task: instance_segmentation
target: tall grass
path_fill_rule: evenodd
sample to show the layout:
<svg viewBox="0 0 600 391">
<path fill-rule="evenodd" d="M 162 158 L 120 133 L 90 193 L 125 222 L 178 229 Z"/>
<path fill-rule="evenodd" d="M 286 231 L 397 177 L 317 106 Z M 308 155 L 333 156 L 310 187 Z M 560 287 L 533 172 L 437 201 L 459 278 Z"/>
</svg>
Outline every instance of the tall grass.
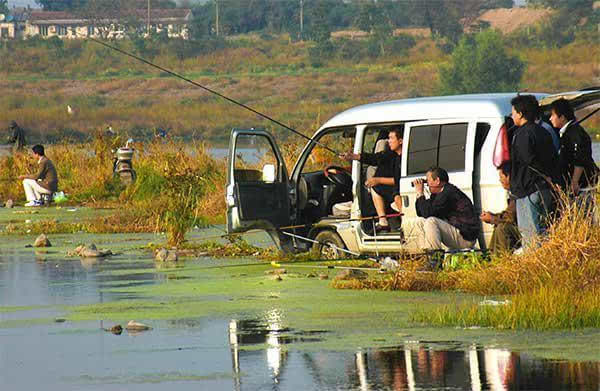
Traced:
<svg viewBox="0 0 600 391">
<path fill-rule="evenodd" d="M 554 219 L 547 237 L 540 242 L 538 247 L 531 248 L 521 255 L 509 253 L 494 257 L 490 263 L 470 269 L 447 273 L 443 273 L 439 276 L 443 289 L 464 291 L 484 295 L 511 295 L 507 304 L 499 306 L 481 306 L 476 303 L 445 307 L 433 312 L 420 312 L 415 315 L 415 320 L 447 325 L 472 326 L 489 326 L 505 328 L 535 328 L 533 329 L 600 327 L 600 226 L 594 223 L 582 207 L 563 194 L 560 198 L 559 216 Z"/>
<path fill-rule="evenodd" d="M 47 148 L 46 155 L 56 164 L 59 180 L 59 189 L 65 192 L 73 203 L 114 208 L 116 213 L 76 226 L 89 232 L 166 232 L 169 245 L 175 246 L 182 243 L 189 228 L 207 221 L 222 221 L 225 209 L 223 191 L 225 179 L 225 162 L 216 160 L 210 157 L 201 143 L 184 143 L 158 140 L 151 143 L 134 145 L 137 149 L 132 159 L 139 179 L 126 189 L 112 173 L 112 150 L 123 143 L 119 138 L 107 138 L 99 136 L 92 143 L 51 145 Z M 37 167 L 30 154 L 19 153 L 14 155 L 0 158 L 0 199 L 11 199 L 24 202 L 24 194 L 18 176 L 28 172 L 34 172 Z M 73 228 L 61 224 L 52 230 L 64 229 L 68 231 Z M 19 230 L 13 226 L 14 233 Z"/>
</svg>

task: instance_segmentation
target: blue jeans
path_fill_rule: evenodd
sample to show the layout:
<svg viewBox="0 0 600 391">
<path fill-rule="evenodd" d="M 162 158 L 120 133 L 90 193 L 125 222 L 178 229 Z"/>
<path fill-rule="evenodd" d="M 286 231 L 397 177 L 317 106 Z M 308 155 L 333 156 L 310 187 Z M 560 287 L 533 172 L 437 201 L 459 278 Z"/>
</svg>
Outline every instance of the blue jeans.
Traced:
<svg viewBox="0 0 600 391">
<path fill-rule="evenodd" d="M 524 248 L 530 248 L 536 241 L 536 236 L 545 234 L 548 226 L 548 220 L 550 212 L 552 211 L 554 202 L 552 193 L 550 189 L 543 189 L 535 192 L 527 196 L 516 200 L 517 218 L 518 227 L 522 237 L 522 243 Z"/>
</svg>

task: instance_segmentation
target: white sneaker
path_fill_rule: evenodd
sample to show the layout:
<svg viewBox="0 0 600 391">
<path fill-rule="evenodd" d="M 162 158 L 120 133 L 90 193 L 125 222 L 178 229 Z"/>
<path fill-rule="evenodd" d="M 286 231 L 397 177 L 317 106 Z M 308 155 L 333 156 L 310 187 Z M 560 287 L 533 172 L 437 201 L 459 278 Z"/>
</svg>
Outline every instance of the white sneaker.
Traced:
<svg viewBox="0 0 600 391">
<path fill-rule="evenodd" d="M 36 200 L 31 200 L 33 201 L 30 201 L 23 205 L 26 207 L 30 207 L 37 206 L 36 204 Z"/>
</svg>

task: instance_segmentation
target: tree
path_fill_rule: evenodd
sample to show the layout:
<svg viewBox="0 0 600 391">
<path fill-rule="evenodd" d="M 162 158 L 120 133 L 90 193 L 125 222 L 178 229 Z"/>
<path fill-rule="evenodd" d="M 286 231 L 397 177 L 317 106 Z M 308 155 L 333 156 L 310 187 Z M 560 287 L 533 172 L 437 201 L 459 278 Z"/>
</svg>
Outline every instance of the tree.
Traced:
<svg viewBox="0 0 600 391">
<path fill-rule="evenodd" d="M 463 37 L 452 54 L 450 66 L 440 66 L 440 74 L 443 94 L 483 93 L 488 92 L 506 92 L 518 90 L 522 75 L 525 69 L 525 65 L 518 57 L 507 54 L 503 46 L 500 34 L 490 29 L 473 36 Z"/>
</svg>

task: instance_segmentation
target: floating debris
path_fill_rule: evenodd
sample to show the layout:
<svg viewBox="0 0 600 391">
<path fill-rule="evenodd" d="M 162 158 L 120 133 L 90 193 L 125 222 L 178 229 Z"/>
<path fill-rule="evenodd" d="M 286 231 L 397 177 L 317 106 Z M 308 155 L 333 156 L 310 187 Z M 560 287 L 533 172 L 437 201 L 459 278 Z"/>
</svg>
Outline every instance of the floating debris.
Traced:
<svg viewBox="0 0 600 391">
<path fill-rule="evenodd" d="M 265 271 L 265 274 L 278 275 L 282 274 L 286 274 L 287 272 L 288 271 L 284 268 L 278 268 L 280 269 L 269 270 Z"/>
<path fill-rule="evenodd" d="M 481 301 L 479 304 L 481 306 L 494 306 L 507 305 L 511 303 L 511 301 L 509 300 L 501 300 L 499 301 L 486 299 L 486 300 Z"/>
<path fill-rule="evenodd" d="M 151 327 L 142 323 L 134 321 L 135 320 L 130 320 L 126 326 L 126 330 L 131 331 L 144 331 L 152 329 Z"/>
<path fill-rule="evenodd" d="M 118 324 L 110 328 L 108 328 L 102 329 L 105 331 L 110 332 L 116 335 L 121 335 L 123 330 L 122 326 Z"/>
</svg>

